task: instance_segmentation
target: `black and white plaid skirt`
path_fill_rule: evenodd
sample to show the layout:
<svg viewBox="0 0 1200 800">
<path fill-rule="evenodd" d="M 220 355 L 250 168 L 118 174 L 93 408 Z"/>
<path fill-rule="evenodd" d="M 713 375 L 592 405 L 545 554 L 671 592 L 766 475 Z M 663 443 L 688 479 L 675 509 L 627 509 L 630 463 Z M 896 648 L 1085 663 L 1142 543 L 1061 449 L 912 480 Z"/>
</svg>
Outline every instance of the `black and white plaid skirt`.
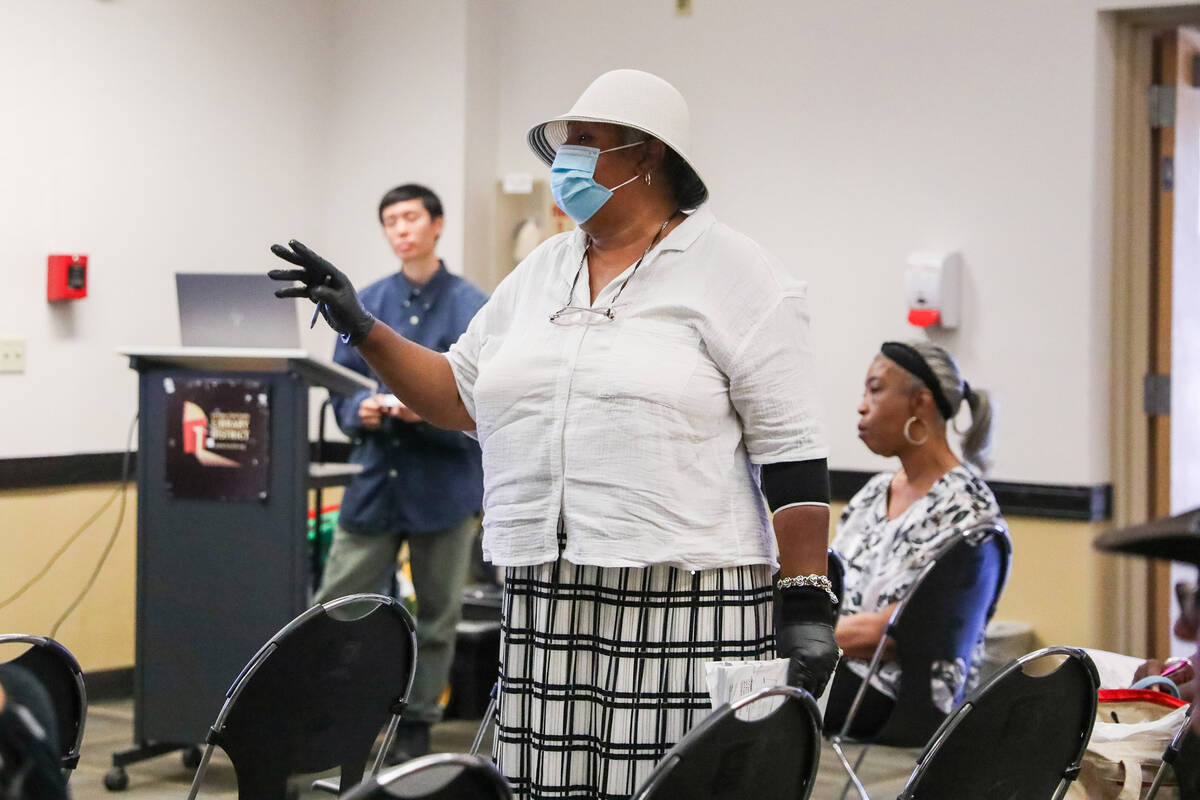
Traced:
<svg viewBox="0 0 1200 800">
<path fill-rule="evenodd" d="M 722 659 L 760 659 L 774 657 L 771 569 L 764 564 L 693 572 L 660 565 L 641 568 L 607 568 L 575 565 L 561 559 L 552 563 L 506 570 L 501 653 L 501 687 L 494 757 L 520 800 L 555 798 L 623 799 L 630 797 L 665 753 L 711 710 L 703 664 Z"/>
</svg>

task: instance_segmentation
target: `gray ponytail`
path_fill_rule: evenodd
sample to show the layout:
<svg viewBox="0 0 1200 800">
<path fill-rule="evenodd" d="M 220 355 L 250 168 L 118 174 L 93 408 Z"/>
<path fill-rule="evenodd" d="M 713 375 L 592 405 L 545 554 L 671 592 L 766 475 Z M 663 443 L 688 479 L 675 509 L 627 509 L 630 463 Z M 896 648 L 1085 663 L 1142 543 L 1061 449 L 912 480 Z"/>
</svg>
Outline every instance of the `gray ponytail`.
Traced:
<svg viewBox="0 0 1200 800">
<path fill-rule="evenodd" d="M 961 402 L 966 401 L 971 414 L 971 425 L 962 435 L 961 446 L 963 458 L 982 472 L 986 472 L 991 466 L 990 452 L 992 447 L 993 413 L 990 395 L 986 390 L 970 387 L 962 378 L 958 368 L 951 356 L 942 348 L 928 341 L 915 341 L 906 343 L 918 352 L 930 367 L 952 409 L 958 409 Z M 917 386 L 923 386 L 918 379 Z"/>
</svg>

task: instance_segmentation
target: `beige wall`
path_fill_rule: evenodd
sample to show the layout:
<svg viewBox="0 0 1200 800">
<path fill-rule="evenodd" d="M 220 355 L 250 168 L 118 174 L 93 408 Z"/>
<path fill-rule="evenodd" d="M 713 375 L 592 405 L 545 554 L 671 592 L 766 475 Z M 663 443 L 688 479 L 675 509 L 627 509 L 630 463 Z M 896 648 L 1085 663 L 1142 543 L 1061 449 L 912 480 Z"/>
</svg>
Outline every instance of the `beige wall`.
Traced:
<svg viewBox="0 0 1200 800">
<path fill-rule="evenodd" d="M 996 618 L 1031 623 L 1039 644 L 1070 644 L 1098 647 L 1111 647 L 1111 634 L 1105 623 L 1115 600 L 1104 579 L 1112 561 L 1091 551 L 1091 540 L 1103 524 L 1015 517 L 1009 519 L 1014 543 L 1014 561 L 1009 581 Z M 92 590 L 74 613 L 63 623 L 56 637 L 75 654 L 86 671 L 126 667 L 133 664 L 136 566 L 136 493 L 131 487 L 123 523 L 115 545 Z M 9 543 L 0 564 L 1 602 L 41 569 L 67 538 L 113 495 L 116 485 L 101 485 L 0 493 L 0 514 Z M 108 508 L 36 585 L 13 603 L 0 610 L 0 631 L 46 634 L 90 576 L 117 519 L 119 501 Z M 336 503 L 338 491 L 326 493 L 325 504 Z M 841 504 L 834 504 L 833 519 L 841 512 Z"/>
<path fill-rule="evenodd" d="M 87 597 L 62 625 L 55 637 L 75 655 L 85 671 L 130 667 L 134 662 L 136 582 L 136 489 L 130 486 L 124 519 L 113 549 Z M 0 565 L 0 603 L 42 568 L 62 544 L 113 495 L 118 487 L 113 483 L 78 487 L 0 492 L 0 515 L 6 540 Z M 49 634 L 55 622 L 79 592 L 94 569 L 117 520 L 119 501 L 113 503 L 34 586 L 10 605 L 0 609 L 0 633 Z M 341 488 L 325 490 L 322 504 L 329 506 L 340 502 Z"/>
<path fill-rule="evenodd" d="M 134 639 L 136 554 L 136 490 L 130 487 L 122 525 L 112 551 L 87 597 L 54 636 L 76 655 L 85 672 L 133 665 Z M 47 563 L 57 549 L 118 490 L 114 483 L 71 488 L 0 492 L 0 517 L 6 542 L 0 565 L 0 602 L 9 597 Z M 118 519 L 119 499 L 94 522 L 37 583 L 15 601 L 0 610 L 0 632 L 47 634 L 84 585 L 96 565 Z"/>
<path fill-rule="evenodd" d="M 1110 560 L 1092 550 L 1091 541 L 1105 526 L 1093 523 L 1023 517 L 1008 518 L 1014 549 L 1013 562 L 1008 583 L 996 613 L 996 619 L 1027 621 L 1033 625 L 1037 646 L 1064 644 L 1091 647 L 1112 648 L 1111 635 L 1105 628 L 1105 616 L 1100 602 L 1103 589 L 1103 575 Z"/>
<path fill-rule="evenodd" d="M 1060 644 L 1113 649 L 1113 634 L 1107 622 L 1111 617 L 1111 604 L 1117 602 L 1105 579 L 1113 563 L 1111 557 L 1101 556 L 1092 549 L 1091 542 L 1095 535 L 1105 528 L 1105 524 L 1027 517 L 1008 517 L 1014 551 L 1010 576 L 996 613 L 996 619 L 1027 622 L 1032 626 L 1037 646 Z M 831 510 L 834 523 L 841 512 L 844 504 L 835 504 Z"/>
</svg>

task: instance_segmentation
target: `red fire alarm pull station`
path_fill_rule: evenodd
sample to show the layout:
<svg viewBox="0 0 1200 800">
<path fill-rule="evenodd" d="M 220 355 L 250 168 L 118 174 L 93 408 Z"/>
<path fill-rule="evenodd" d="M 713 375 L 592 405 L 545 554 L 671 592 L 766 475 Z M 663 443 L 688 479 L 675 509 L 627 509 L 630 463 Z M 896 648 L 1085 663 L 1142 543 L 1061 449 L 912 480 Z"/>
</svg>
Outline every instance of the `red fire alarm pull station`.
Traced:
<svg viewBox="0 0 1200 800">
<path fill-rule="evenodd" d="M 47 287 L 47 300 L 52 301 L 74 300 L 87 297 L 87 255 L 65 255 L 57 254 L 48 256 Z"/>
</svg>

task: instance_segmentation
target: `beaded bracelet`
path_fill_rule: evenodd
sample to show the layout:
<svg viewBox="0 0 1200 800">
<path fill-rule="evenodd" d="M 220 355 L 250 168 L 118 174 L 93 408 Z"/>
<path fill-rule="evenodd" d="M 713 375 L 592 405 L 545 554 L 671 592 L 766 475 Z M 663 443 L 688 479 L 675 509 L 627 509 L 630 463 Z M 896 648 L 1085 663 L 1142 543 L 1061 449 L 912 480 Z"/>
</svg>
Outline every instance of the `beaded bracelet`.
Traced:
<svg viewBox="0 0 1200 800">
<path fill-rule="evenodd" d="M 831 582 L 827 576 L 814 574 L 782 578 L 777 583 L 777 589 L 782 590 L 792 588 L 816 588 L 825 591 L 833 605 L 837 605 L 839 601 L 833 591 Z"/>
</svg>

